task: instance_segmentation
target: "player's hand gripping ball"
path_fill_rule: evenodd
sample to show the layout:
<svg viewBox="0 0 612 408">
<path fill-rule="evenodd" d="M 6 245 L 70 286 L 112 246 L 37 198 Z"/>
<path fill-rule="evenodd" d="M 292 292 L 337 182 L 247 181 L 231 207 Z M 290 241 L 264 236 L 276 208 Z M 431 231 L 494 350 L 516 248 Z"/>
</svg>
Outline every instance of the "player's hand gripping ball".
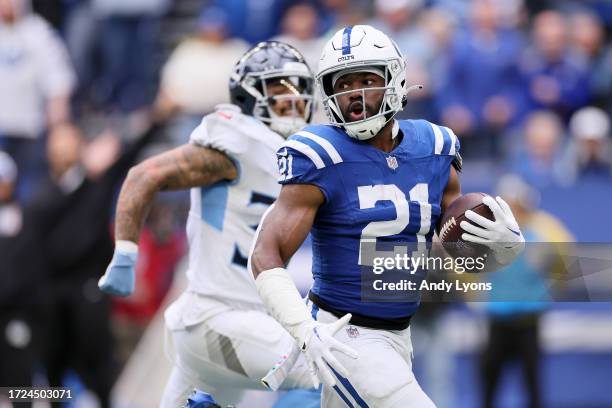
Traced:
<svg viewBox="0 0 612 408">
<path fill-rule="evenodd" d="M 519 255 L 524 248 L 525 241 L 510 207 L 501 197 L 494 198 L 483 193 L 471 193 L 460 197 L 452 203 L 446 210 L 440 225 L 440 238 L 445 249 L 452 257 L 477 257 L 494 255 L 496 262 L 500 265 L 507 265 Z"/>
</svg>

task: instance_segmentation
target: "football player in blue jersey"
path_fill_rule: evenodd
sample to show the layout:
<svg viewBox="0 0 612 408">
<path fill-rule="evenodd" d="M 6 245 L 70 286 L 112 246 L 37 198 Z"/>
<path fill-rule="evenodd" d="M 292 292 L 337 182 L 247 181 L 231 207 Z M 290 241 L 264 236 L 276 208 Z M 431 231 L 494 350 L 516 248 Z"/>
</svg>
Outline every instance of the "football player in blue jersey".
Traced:
<svg viewBox="0 0 612 408">
<path fill-rule="evenodd" d="M 410 319 L 418 307 L 418 301 L 363 302 L 361 292 L 362 243 L 431 243 L 436 224 L 447 205 L 461 194 L 457 171 L 460 167 L 459 142 L 452 130 L 421 120 L 395 120 L 394 116 L 406 105 L 406 64 L 395 43 L 383 33 L 369 26 L 359 25 L 338 31 L 324 48 L 316 78 L 331 125 L 308 126 L 290 137 L 277 152 L 282 188 L 278 199 L 265 216 L 251 253 L 250 264 L 258 291 L 268 310 L 294 338 L 308 361 L 315 381 L 323 381 L 322 407 L 430 407 L 434 405 L 421 389 L 412 372 L 411 361 Z M 484 201 L 495 214 L 495 222 L 472 213 L 463 239 L 489 245 L 500 263 L 508 263 L 522 251 L 524 240 L 509 208 L 503 200 L 489 197 Z M 314 284 L 305 303 L 284 267 L 310 231 L 312 235 Z"/>
</svg>

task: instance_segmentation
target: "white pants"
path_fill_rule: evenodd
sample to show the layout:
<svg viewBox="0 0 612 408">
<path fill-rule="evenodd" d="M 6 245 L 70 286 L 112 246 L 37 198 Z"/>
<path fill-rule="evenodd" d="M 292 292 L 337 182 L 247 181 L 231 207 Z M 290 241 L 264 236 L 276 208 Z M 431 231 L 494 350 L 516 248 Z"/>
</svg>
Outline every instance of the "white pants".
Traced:
<svg viewBox="0 0 612 408">
<path fill-rule="evenodd" d="M 223 302 L 186 292 L 166 312 L 166 324 L 171 336 L 172 344 L 175 351 L 174 365 L 161 402 L 161 408 L 182 408 L 187 398 L 195 387 L 211 394 L 223 406 L 230 404 L 235 405 L 240 401 L 246 389 L 264 390 L 260 380 L 284 354 L 288 352 L 294 342 L 293 338 L 271 317 L 261 310 L 241 309 Z M 312 382 L 305 362 L 301 356 L 282 386 L 283 389 L 298 388 L 312 388 Z"/>
<path fill-rule="evenodd" d="M 346 379 L 335 372 L 338 384 L 333 389 L 324 385 L 321 400 L 321 408 L 360 407 L 385 408 L 430 408 L 435 406 L 429 397 L 423 392 L 412 371 L 412 347 L 409 328 L 400 331 L 378 330 L 352 325 L 348 325 L 334 336 L 335 338 L 356 350 L 359 357 L 354 359 L 334 350 L 333 355 L 341 362 L 350 374 Z M 339 320 L 334 315 L 318 308 L 309 301 L 309 307 L 318 321 L 326 324 Z"/>
</svg>

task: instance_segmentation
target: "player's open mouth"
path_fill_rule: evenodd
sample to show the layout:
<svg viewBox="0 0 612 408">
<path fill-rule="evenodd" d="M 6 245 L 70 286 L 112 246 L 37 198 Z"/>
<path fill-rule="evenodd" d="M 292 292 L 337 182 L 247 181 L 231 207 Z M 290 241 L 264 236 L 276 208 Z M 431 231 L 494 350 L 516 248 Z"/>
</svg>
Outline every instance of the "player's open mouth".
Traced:
<svg viewBox="0 0 612 408">
<path fill-rule="evenodd" d="M 360 101 L 355 101 L 350 104 L 348 109 L 349 117 L 349 121 L 354 121 L 361 120 L 365 119 L 365 111 L 363 103 Z"/>
</svg>

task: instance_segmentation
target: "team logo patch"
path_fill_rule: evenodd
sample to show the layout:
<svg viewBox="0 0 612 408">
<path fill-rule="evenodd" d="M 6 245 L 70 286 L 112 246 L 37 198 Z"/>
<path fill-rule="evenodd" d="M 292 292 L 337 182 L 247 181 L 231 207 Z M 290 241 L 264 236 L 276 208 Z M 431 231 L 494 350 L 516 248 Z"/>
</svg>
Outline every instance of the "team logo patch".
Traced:
<svg viewBox="0 0 612 408">
<path fill-rule="evenodd" d="M 359 336 L 359 332 L 357 328 L 353 326 L 350 326 L 346 328 L 347 335 L 351 338 L 356 338 Z"/>
<path fill-rule="evenodd" d="M 386 157 L 386 158 L 389 169 L 390 168 L 393 170 L 397 169 L 399 165 L 397 160 L 396 157 L 392 156 L 391 156 Z"/>
</svg>

